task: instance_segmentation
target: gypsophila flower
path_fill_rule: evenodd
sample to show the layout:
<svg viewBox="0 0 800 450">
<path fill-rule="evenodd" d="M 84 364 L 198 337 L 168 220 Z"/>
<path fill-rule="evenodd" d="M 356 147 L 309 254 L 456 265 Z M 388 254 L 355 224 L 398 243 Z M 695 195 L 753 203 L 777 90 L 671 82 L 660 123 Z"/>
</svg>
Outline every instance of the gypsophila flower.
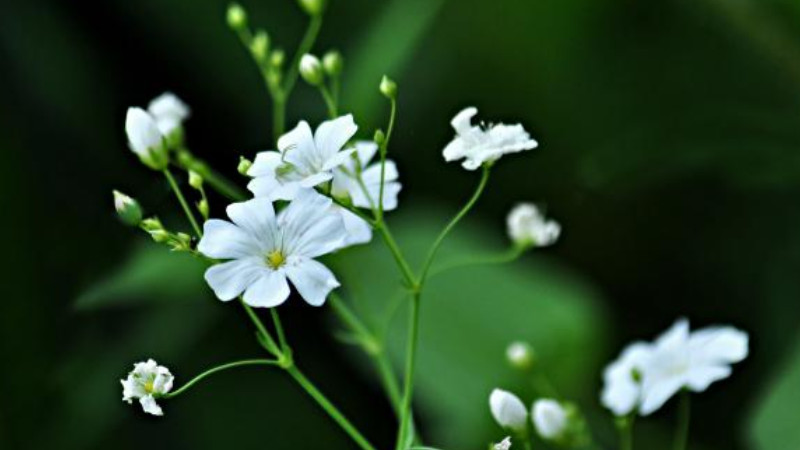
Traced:
<svg viewBox="0 0 800 450">
<path fill-rule="evenodd" d="M 624 349 L 619 358 L 607 366 L 603 374 L 604 385 L 601 395 L 601 401 L 604 406 L 609 409 L 617 416 L 624 416 L 635 410 L 640 403 L 642 394 L 641 375 L 648 360 L 650 352 L 650 345 L 642 342 L 635 342 Z"/>
<path fill-rule="evenodd" d="M 495 420 L 501 427 L 516 431 L 520 431 L 525 429 L 528 415 L 526 408 L 520 399 L 515 395 L 507 391 L 499 389 L 494 389 L 491 394 L 489 400 L 491 412 Z"/>
<path fill-rule="evenodd" d="M 538 434 L 545 440 L 554 440 L 559 438 L 565 433 L 568 423 L 568 414 L 564 407 L 557 401 L 552 399 L 540 399 L 533 404 L 531 413 L 534 426 Z"/>
<path fill-rule="evenodd" d="M 356 151 L 353 158 L 350 158 L 334 170 L 331 192 L 337 198 L 349 200 L 352 205 L 361 208 L 376 209 L 380 197 L 381 175 L 381 166 L 379 162 L 372 164 L 370 162 L 378 151 L 378 145 L 369 141 L 357 141 L 355 145 Z M 345 225 L 348 230 L 348 238 L 346 246 L 370 242 L 372 235 L 371 226 L 365 221 L 346 209 L 338 206 L 334 206 L 342 215 Z M 391 160 L 386 160 L 384 170 L 383 211 L 389 211 L 397 208 L 398 202 L 398 195 L 402 187 L 398 180 L 399 174 L 395 163 Z"/>
<path fill-rule="evenodd" d="M 332 272 L 314 259 L 340 248 L 346 237 L 346 232 L 340 215 L 331 213 L 332 201 L 311 189 L 303 189 L 277 218 L 271 201 L 263 197 L 229 205 L 226 211 L 233 223 L 216 219 L 207 220 L 204 225 L 204 234 L 197 247 L 199 251 L 210 258 L 230 260 L 213 266 L 206 271 L 205 279 L 221 301 L 229 301 L 243 293 L 243 302 L 256 307 L 273 307 L 281 304 L 290 296 L 289 280 L 306 303 L 316 306 L 323 305 L 330 291 L 340 285 Z"/>
<path fill-rule="evenodd" d="M 456 137 L 443 149 L 443 156 L 447 162 L 464 159 L 462 166 L 468 170 L 474 170 L 486 163 L 490 163 L 495 161 L 505 154 L 514 153 L 535 148 L 539 145 L 524 129 L 521 124 L 510 125 L 502 124 L 472 125 L 471 120 L 477 113 L 477 109 L 469 106 L 457 114 L 451 122 L 452 127 L 456 130 Z"/>
<path fill-rule="evenodd" d="M 143 163 L 156 170 L 162 170 L 167 166 L 168 162 L 163 134 L 160 131 L 154 118 L 148 113 L 142 109 L 137 107 L 132 107 L 127 110 L 125 127 L 130 149 L 138 156 Z"/>
<path fill-rule="evenodd" d="M 320 85 L 324 80 L 324 72 L 321 61 L 314 55 L 310 54 L 303 54 L 299 63 L 299 72 L 305 81 L 314 86 Z"/>
<path fill-rule="evenodd" d="M 158 365 L 153 359 L 148 359 L 147 361 L 134 364 L 133 370 L 128 374 L 127 378 L 120 380 L 123 388 L 123 401 L 131 404 L 134 399 L 138 399 L 142 407 L 145 412 L 153 415 L 160 416 L 164 414 L 161 408 L 155 400 L 165 395 L 172 389 L 174 377 L 166 367 Z"/>
<path fill-rule="evenodd" d="M 494 443 L 493 449 L 496 450 L 509 450 L 511 447 L 511 437 L 505 437 L 502 441 L 495 444 Z"/>
<path fill-rule="evenodd" d="M 553 244 L 558 238 L 561 232 L 561 228 L 559 224 L 553 220 L 547 220 L 535 205 L 530 203 L 521 203 L 514 207 L 507 216 L 507 228 L 508 234 L 512 241 L 517 245 L 525 247 L 536 246 L 547 246 Z"/>
<path fill-rule="evenodd" d="M 153 117 L 156 122 L 157 126 L 163 135 L 168 137 L 182 126 L 183 122 L 189 117 L 190 111 L 187 105 L 176 96 L 169 92 L 165 92 L 151 101 L 148 106 L 148 113 Z"/>
<path fill-rule="evenodd" d="M 247 186 L 257 197 L 266 197 L 273 200 L 291 200 L 301 188 L 311 188 L 329 180 L 333 177 L 333 169 L 347 162 L 355 148 L 340 150 L 353 136 L 357 130 L 351 114 L 323 122 L 313 135 L 307 122 L 301 121 L 294 129 L 280 137 L 278 141 L 278 151 L 266 151 L 258 153 L 247 174 L 254 177 Z"/>
<path fill-rule="evenodd" d="M 529 369 L 533 366 L 535 358 L 533 348 L 528 343 L 520 341 L 510 343 L 506 350 L 506 358 L 509 363 L 513 367 L 524 370 Z"/>
</svg>

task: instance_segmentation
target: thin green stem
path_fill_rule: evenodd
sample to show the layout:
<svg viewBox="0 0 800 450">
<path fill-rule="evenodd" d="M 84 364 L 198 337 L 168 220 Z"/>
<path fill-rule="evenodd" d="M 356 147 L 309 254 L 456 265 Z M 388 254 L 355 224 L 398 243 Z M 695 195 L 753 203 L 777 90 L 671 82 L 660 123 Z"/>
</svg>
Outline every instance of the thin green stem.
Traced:
<svg viewBox="0 0 800 450">
<path fill-rule="evenodd" d="M 419 326 L 420 294 L 418 290 L 413 293 L 409 321 L 409 326 L 404 377 L 403 399 L 402 403 L 400 423 L 396 444 L 396 450 L 406 450 L 411 424 L 411 409 L 414 385 L 414 375 L 418 342 Z"/>
<path fill-rule="evenodd" d="M 329 198 L 336 204 L 353 213 L 373 227 L 377 227 L 374 219 L 360 210 L 347 203 L 345 203 L 339 199 L 329 194 Z"/>
<path fill-rule="evenodd" d="M 281 348 L 282 352 L 289 352 L 290 350 L 288 343 L 286 339 L 282 324 L 280 318 L 278 314 L 277 308 L 270 308 L 270 312 L 276 332 Z"/>
<path fill-rule="evenodd" d="M 329 117 L 332 119 L 336 118 L 338 116 L 338 112 L 337 103 L 334 97 L 325 85 L 323 83 L 318 86 L 318 88 L 325 102 L 328 112 Z"/>
<path fill-rule="evenodd" d="M 168 168 L 164 168 L 163 172 L 169 183 L 174 193 L 181 205 L 197 236 L 202 237 L 202 231 L 194 216 L 193 212 L 182 193 L 176 181 Z"/>
<path fill-rule="evenodd" d="M 378 202 L 378 211 L 377 216 L 378 220 L 383 220 L 384 206 L 383 201 L 384 197 L 385 177 L 385 168 L 389 142 L 393 131 L 396 115 L 396 99 L 391 97 L 390 102 L 391 105 L 389 122 L 386 135 L 380 149 L 380 162 L 381 166 L 379 195 Z"/>
<path fill-rule="evenodd" d="M 222 195 L 232 200 L 241 201 L 246 198 L 245 192 L 238 186 L 234 183 L 212 169 L 205 162 L 193 155 L 189 149 L 185 147 L 180 147 L 177 151 L 176 165 L 184 170 L 192 170 L 199 174 L 213 189 Z"/>
<path fill-rule="evenodd" d="M 285 100 L 291 93 L 297 80 L 299 73 L 299 63 L 302 56 L 310 51 L 316 39 L 322 25 L 322 15 L 318 14 L 312 16 L 304 36 L 300 43 L 289 67 L 282 90 Z"/>
<path fill-rule="evenodd" d="M 248 359 L 229 363 L 214 367 L 203 372 L 193 378 L 178 389 L 163 396 L 165 398 L 173 398 L 178 396 L 183 393 L 202 380 L 216 373 L 237 367 L 262 365 L 269 366 L 275 366 L 279 363 L 275 360 L 263 359 Z"/>
<path fill-rule="evenodd" d="M 403 277 L 409 288 L 415 288 L 418 284 L 414 274 L 398 245 L 385 222 L 381 221 L 375 224 L 375 228 L 379 231 L 383 239 L 393 256 L 402 273 Z"/>
<path fill-rule="evenodd" d="M 353 440 L 362 450 L 376 450 L 367 440 L 349 421 L 315 386 L 295 365 L 285 369 L 297 382 L 329 415 Z"/>
<path fill-rule="evenodd" d="M 279 358 L 283 358 L 283 354 L 273 338 L 272 337 L 261 320 L 252 308 L 240 299 L 240 302 L 258 331 L 260 337 L 267 348 L 273 355 Z"/>
<path fill-rule="evenodd" d="M 689 431 L 691 407 L 690 402 L 690 395 L 689 391 L 684 389 L 680 395 L 678 416 L 678 420 L 675 433 L 673 449 L 676 450 L 685 450 L 687 447 Z"/>
<path fill-rule="evenodd" d="M 512 262 L 519 258 L 525 251 L 525 247 L 514 246 L 504 252 L 494 255 L 485 256 L 481 258 L 477 258 L 450 262 L 438 267 L 433 267 L 430 272 L 428 278 L 434 277 L 450 270 L 479 265 L 498 265 Z"/>
<path fill-rule="evenodd" d="M 488 181 L 491 168 L 489 165 L 484 165 L 480 181 L 475 191 L 470 199 L 445 227 L 438 236 L 434 242 L 423 264 L 419 279 L 420 284 L 424 283 L 431 265 L 438 250 L 446 237 L 452 230 L 472 208 L 479 198 L 483 191 Z"/>
</svg>

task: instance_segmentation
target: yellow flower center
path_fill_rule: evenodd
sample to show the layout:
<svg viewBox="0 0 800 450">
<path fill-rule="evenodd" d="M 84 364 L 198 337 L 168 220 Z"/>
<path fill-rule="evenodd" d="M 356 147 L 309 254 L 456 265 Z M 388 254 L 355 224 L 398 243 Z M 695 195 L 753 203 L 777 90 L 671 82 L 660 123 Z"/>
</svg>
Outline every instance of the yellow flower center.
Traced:
<svg viewBox="0 0 800 450">
<path fill-rule="evenodd" d="M 152 394 L 154 391 L 154 381 L 152 380 L 145 383 L 144 388 L 145 392 L 149 393 L 147 394 Z"/>
<path fill-rule="evenodd" d="M 279 250 L 275 250 L 270 252 L 266 256 L 266 262 L 269 267 L 273 269 L 276 269 L 280 267 L 285 263 L 286 259 L 285 255 Z"/>
</svg>

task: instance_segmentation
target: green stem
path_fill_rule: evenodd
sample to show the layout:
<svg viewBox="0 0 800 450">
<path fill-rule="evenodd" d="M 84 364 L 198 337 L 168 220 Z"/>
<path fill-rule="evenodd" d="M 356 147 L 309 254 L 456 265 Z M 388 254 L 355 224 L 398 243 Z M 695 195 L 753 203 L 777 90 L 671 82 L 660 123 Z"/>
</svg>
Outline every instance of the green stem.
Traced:
<svg viewBox="0 0 800 450">
<path fill-rule="evenodd" d="M 469 259 L 469 260 L 454 261 L 439 267 L 433 267 L 428 277 L 433 277 L 453 269 L 479 265 L 498 265 L 513 262 L 525 252 L 525 247 L 514 246 L 504 252 L 496 255 L 486 256 L 482 258 Z"/>
<path fill-rule="evenodd" d="M 209 185 L 221 194 L 233 200 L 240 201 L 245 200 L 246 196 L 245 192 L 243 191 L 235 184 L 211 169 L 207 169 L 204 171 L 198 172 Z"/>
<path fill-rule="evenodd" d="M 396 99 L 393 98 L 389 100 L 391 105 L 389 122 L 386 135 L 380 149 L 380 162 L 381 166 L 379 195 L 378 204 L 378 220 L 382 220 L 384 211 L 383 201 L 384 197 L 385 175 L 386 158 L 388 153 L 388 146 L 394 127 L 396 115 Z"/>
<path fill-rule="evenodd" d="M 635 413 L 631 413 L 627 417 L 621 418 L 622 422 L 618 428 L 619 430 L 620 450 L 633 450 L 633 441 L 634 443 L 633 429 L 635 421 Z"/>
<path fill-rule="evenodd" d="M 176 181 L 168 168 L 164 168 L 163 172 L 182 207 L 195 232 L 198 237 L 202 237 L 202 231 L 195 218 L 193 212 L 182 193 Z"/>
<path fill-rule="evenodd" d="M 362 450 L 376 450 L 360 433 L 349 421 L 311 382 L 296 366 L 292 365 L 286 369 L 292 377 L 328 414 L 353 440 Z"/>
<path fill-rule="evenodd" d="M 196 376 L 186 383 L 180 388 L 163 396 L 163 398 L 173 398 L 178 396 L 192 387 L 192 386 L 206 378 L 216 373 L 233 368 L 245 366 L 252 366 L 261 365 L 274 366 L 278 364 L 277 360 L 259 359 L 252 359 L 246 360 L 237 361 L 217 366 L 207 370 Z"/>
<path fill-rule="evenodd" d="M 288 98 L 292 91 L 299 75 L 299 63 L 302 56 L 310 51 L 318 34 L 322 24 L 322 14 L 312 15 L 309 25 L 288 69 L 283 90 L 284 98 Z"/>
<path fill-rule="evenodd" d="M 249 317 L 254 324 L 261 338 L 269 351 L 275 356 L 279 358 L 283 358 L 283 354 L 269 332 L 253 309 L 242 300 L 240 298 L 240 302 Z"/>
<path fill-rule="evenodd" d="M 337 104 L 335 99 L 331 93 L 324 84 L 319 84 L 318 88 L 325 102 L 328 112 L 329 117 L 332 119 L 336 118 L 338 115 L 338 111 Z"/>
<path fill-rule="evenodd" d="M 685 450 L 687 447 L 690 422 L 690 414 L 691 410 L 690 401 L 690 395 L 689 391 L 684 389 L 680 394 L 678 418 L 675 434 L 673 449 L 676 450 Z"/>
<path fill-rule="evenodd" d="M 365 221 L 373 227 L 377 227 L 374 219 L 357 208 L 356 208 L 349 204 L 345 203 L 333 196 L 329 194 L 329 198 L 336 204 L 351 212 L 356 215 L 360 218 Z"/>
<path fill-rule="evenodd" d="M 277 308 L 270 308 L 270 312 L 280 345 L 283 352 L 289 352 L 290 350 L 277 310 Z"/>
<path fill-rule="evenodd" d="M 396 450 L 405 450 L 408 439 L 411 422 L 411 408 L 414 384 L 414 375 L 418 340 L 419 328 L 420 292 L 418 290 L 413 293 L 412 299 L 409 326 L 409 331 L 407 344 L 404 380 L 403 398 L 401 412 L 400 425 L 396 445 Z"/>
<path fill-rule="evenodd" d="M 391 233 L 387 225 L 382 220 L 375 224 L 375 228 L 379 231 L 383 239 L 393 256 L 402 273 L 403 277 L 409 288 L 416 288 L 418 284 L 413 272 L 394 238 Z"/>
<path fill-rule="evenodd" d="M 472 196 L 462 209 L 454 216 L 441 232 L 434 242 L 423 264 L 419 280 L 423 284 L 428 272 L 438 250 L 446 237 L 452 230 L 471 209 L 477 201 L 482 193 L 488 181 L 491 168 L 489 165 L 484 165 L 480 181 L 475 191 Z"/>
</svg>

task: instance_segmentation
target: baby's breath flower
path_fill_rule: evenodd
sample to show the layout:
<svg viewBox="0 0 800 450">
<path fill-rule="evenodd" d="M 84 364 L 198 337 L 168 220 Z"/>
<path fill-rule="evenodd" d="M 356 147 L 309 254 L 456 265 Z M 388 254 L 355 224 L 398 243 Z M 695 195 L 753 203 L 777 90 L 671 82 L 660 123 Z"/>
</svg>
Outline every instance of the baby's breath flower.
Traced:
<svg viewBox="0 0 800 450">
<path fill-rule="evenodd" d="M 137 107 L 130 107 L 127 112 L 125 127 L 130 149 L 138 156 L 143 163 L 156 170 L 162 170 L 168 165 L 168 159 L 166 151 L 164 137 L 160 130 L 154 118 L 148 113 L 142 109 Z"/>
<path fill-rule="evenodd" d="M 499 389 L 494 389 L 491 394 L 489 400 L 491 413 L 496 421 L 501 427 L 518 432 L 525 430 L 528 416 L 527 410 L 521 400 L 515 395 L 507 391 Z"/>
<path fill-rule="evenodd" d="M 397 84 L 391 79 L 384 75 L 379 86 L 380 92 L 386 97 L 390 99 L 395 99 L 397 95 Z"/>
<path fill-rule="evenodd" d="M 122 221 L 126 224 L 132 226 L 136 226 L 140 224 L 142 220 L 142 212 L 141 208 L 136 200 L 114 189 L 113 193 L 115 210 Z"/>
<path fill-rule="evenodd" d="M 510 450 L 511 446 L 511 437 L 505 437 L 502 441 L 497 443 L 492 446 L 493 450 Z"/>
<path fill-rule="evenodd" d="M 131 404 L 134 399 L 138 399 L 142 407 L 145 412 L 153 415 L 160 416 L 164 414 L 161 408 L 155 400 L 165 395 L 172 389 L 174 377 L 166 367 L 158 365 L 152 358 L 144 362 L 140 362 L 135 364 L 133 369 L 125 379 L 121 380 L 123 391 L 123 401 Z"/>
<path fill-rule="evenodd" d="M 318 58 L 311 54 L 304 54 L 299 63 L 299 72 L 305 81 L 314 86 L 319 86 L 324 80 L 324 73 L 322 64 Z"/>
<path fill-rule="evenodd" d="M 226 211 L 232 222 L 214 219 L 205 222 L 203 236 L 197 247 L 200 252 L 211 258 L 229 261 L 214 265 L 205 272 L 205 279 L 221 301 L 229 301 L 242 294 L 244 302 L 254 307 L 275 307 L 286 301 L 290 293 L 289 280 L 307 303 L 316 306 L 323 305 L 330 291 L 340 285 L 333 273 L 314 259 L 340 248 L 346 237 L 346 232 L 340 215 L 331 213 L 332 201 L 311 189 L 304 189 L 297 193 L 294 200 L 277 217 L 271 201 L 264 197 L 229 205 Z"/>
<path fill-rule="evenodd" d="M 165 92 L 151 101 L 148 106 L 148 112 L 154 119 L 159 129 L 163 135 L 169 139 L 175 132 L 180 132 L 183 122 L 190 116 L 190 111 L 187 105 L 176 96 L 169 92 Z"/>
<path fill-rule="evenodd" d="M 558 238 L 562 229 L 559 224 L 552 220 L 546 220 L 535 204 L 529 203 L 521 203 L 514 207 L 507 217 L 507 227 L 509 236 L 513 242 L 517 245 L 525 247 L 538 246 L 547 246 L 553 244 Z"/>
<path fill-rule="evenodd" d="M 531 413 L 534 426 L 538 434 L 545 440 L 556 440 L 564 434 L 567 428 L 568 422 L 568 414 L 566 410 L 558 401 L 551 399 L 540 399 L 533 404 Z"/>
<path fill-rule="evenodd" d="M 456 137 L 443 149 L 443 156 L 447 162 L 464 158 L 462 165 L 466 170 L 474 170 L 486 163 L 492 163 L 505 154 L 518 152 L 532 149 L 538 146 L 537 142 L 533 140 L 520 124 L 510 125 L 503 124 L 475 125 L 471 124 L 472 117 L 477 114 L 477 109 L 469 106 L 457 114 L 451 122 L 452 127 L 456 130 Z"/>
</svg>

